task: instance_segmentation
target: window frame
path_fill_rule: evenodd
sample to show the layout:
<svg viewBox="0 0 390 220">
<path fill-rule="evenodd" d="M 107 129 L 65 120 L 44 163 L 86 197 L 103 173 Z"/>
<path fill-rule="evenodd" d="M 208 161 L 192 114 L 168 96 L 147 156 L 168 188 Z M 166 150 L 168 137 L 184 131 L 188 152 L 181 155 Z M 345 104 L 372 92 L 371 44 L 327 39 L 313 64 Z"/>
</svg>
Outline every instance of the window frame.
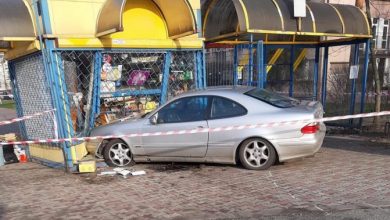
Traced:
<svg viewBox="0 0 390 220">
<path fill-rule="evenodd" d="M 210 97 L 206 95 L 196 95 L 192 96 L 187 96 L 176 99 L 169 102 L 165 105 L 163 106 L 150 117 L 155 117 L 157 114 L 157 125 L 171 124 L 178 123 L 185 123 L 194 122 L 207 121 L 210 113 L 211 106 L 210 101 Z M 163 109 L 176 102 L 184 99 L 197 98 L 199 97 L 208 99 L 207 100 L 207 105 L 205 109 L 205 116 L 203 120 L 193 120 L 187 121 L 173 122 L 169 122 L 159 123 L 158 120 L 158 115 Z"/>
<path fill-rule="evenodd" d="M 208 120 L 214 120 L 223 119 L 239 117 L 244 116 L 248 114 L 248 110 L 242 104 L 238 103 L 238 102 L 226 97 L 213 95 L 211 96 L 210 97 L 211 101 L 209 103 L 208 116 Z M 213 104 L 215 98 L 220 98 L 234 103 L 241 107 L 241 108 L 245 110 L 245 113 L 243 114 L 239 114 L 230 116 L 216 117 L 213 118 L 211 114 L 212 114 L 212 110 Z"/>
</svg>

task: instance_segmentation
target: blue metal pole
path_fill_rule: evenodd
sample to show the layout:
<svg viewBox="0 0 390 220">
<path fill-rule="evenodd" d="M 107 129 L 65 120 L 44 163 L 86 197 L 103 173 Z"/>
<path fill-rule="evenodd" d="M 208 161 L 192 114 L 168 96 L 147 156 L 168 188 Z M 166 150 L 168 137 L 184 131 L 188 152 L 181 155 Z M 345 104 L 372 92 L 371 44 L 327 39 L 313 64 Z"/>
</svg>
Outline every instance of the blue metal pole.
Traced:
<svg viewBox="0 0 390 220">
<path fill-rule="evenodd" d="M 319 72 L 319 65 L 320 49 L 321 48 L 317 47 L 315 49 L 315 59 L 314 70 L 313 87 L 313 101 L 317 100 L 318 96 L 318 84 L 319 76 L 318 78 Z"/>
<path fill-rule="evenodd" d="M 267 51 L 268 46 L 266 45 L 264 45 L 263 48 L 263 71 L 262 69 L 263 77 L 263 88 L 266 88 L 267 84 L 267 76 L 268 78 L 267 68 L 268 64 Z"/>
<path fill-rule="evenodd" d="M 366 90 L 368 75 L 369 56 L 370 50 L 370 39 L 367 39 L 366 43 L 365 44 L 365 52 L 364 59 L 363 76 L 362 83 L 361 100 L 360 113 L 364 113 L 365 111 L 365 105 L 366 99 L 365 94 L 366 96 Z M 361 127 L 363 122 L 363 121 L 362 117 L 359 122 L 359 127 Z"/>
<path fill-rule="evenodd" d="M 295 51 L 295 46 L 291 46 L 290 59 L 290 73 L 289 90 L 289 96 L 292 97 L 294 92 L 294 67 Z"/>
<path fill-rule="evenodd" d="M 257 46 L 257 66 L 258 74 L 257 87 L 260 88 L 264 88 L 264 75 L 265 77 L 264 70 L 264 45 L 263 41 L 258 41 Z"/>
<path fill-rule="evenodd" d="M 351 115 L 354 114 L 355 110 L 356 94 L 356 79 L 352 79 L 351 97 L 350 107 L 350 111 L 349 111 Z M 354 65 L 358 65 L 359 63 L 359 44 L 355 44 L 354 47 L 353 64 Z M 351 126 L 353 123 L 353 119 L 351 119 L 350 122 Z"/>
<path fill-rule="evenodd" d="M 236 46 L 238 45 L 234 46 L 234 56 L 233 60 L 234 58 L 233 64 L 234 68 L 233 75 L 233 85 L 236 86 L 237 86 L 238 82 L 238 46 Z"/>
<path fill-rule="evenodd" d="M 321 103 L 322 103 L 324 111 L 326 106 L 327 81 L 328 62 L 329 52 L 329 47 L 326 46 L 325 49 L 324 53 L 323 68 L 322 85 Z"/>
<path fill-rule="evenodd" d="M 66 130 L 64 126 L 68 126 L 63 123 L 66 114 L 70 115 L 69 106 L 65 106 L 65 110 L 68 110 L 68 112 L 64 112 L 63 103 L 60 102 L 61 99 L 64 100 L 68 98 L 61 94 L 67 94 L 66 91 L 60 89 L 65 85 L 64 80 L 61 85 L 59 77 L 64 77 L 58 71 L 58 63 L 53 61 L 57 58 L 53 51 L 55 48 L 55 41 L 51 39 L 46 39 L 48 40 L 44 40 L 44 44 L 45 48 L 42 48 L 43 58 L 44 63 L 45 67 L 46 75 L 50 80 L 48 83 L 51 89 L 52 93 L 52 101 L 57 110 L 56 113 L 58 125 L 59 132 L 59 136 L 63 138 L 67 138 L 72 136 L 72 133 Z M 41 8 L 42 22 L 45 35 L 46 34 L 52 34 L 49 9 L 48 0 L 42 0 L 36 3 L 40 3 Z M 65 143 L 61 145 L 64 150 L 64 158 L 67 168 L 73 168 L 73 164 L 71 152 L 70 145 L 69 143 Z M 39 9 L 35 8 L 35 15 L 38 19 L 38 10 Z"/>
<path fill-rule="evenodd" d="M 202 51 L 202 73 L 203 81 L 202 88 L 206 88 L 207 86 L 207 78 L 206 63 L 206 53 L 204 48 Z M 205 48 L 205 46 L 202 47 Z"/>
<path fill-rule="evenodd" d="M 166 56 L 165 54 L 164 69 L 162 83 L 161 95 L 160 100 L 160 104 L 164 104 L 167 100 L 169 86 L 170 68 L 172 51 L 167 51 Z"/>
<path fill-rule="evenodd" d="M 100 87 L 100 72 L 102 65 L 102 60 L 101 58 L 102 56 L 100 51 L 96 51 L 95 53 L 94 51 L 94 72 L 93 77 L 94 75 L 93 83 L 93 87 L 92 98 L 93 102 L 92 103 L 91 114 L 89 120 L 89 129 L 90 129 L 94 128 L 95 120 L 97 114 L 99 114 L 100 108 L 100 97 L 99 93 Z"/>
<path fill-rule="evenodd" d="M 249 53 L 249 77 L 247 85 L 250 86 L 252 85 L 253 81 L 253 66 L 254 68 L 253 61 L 253 34 L 250 35 Z"/>
</svg>

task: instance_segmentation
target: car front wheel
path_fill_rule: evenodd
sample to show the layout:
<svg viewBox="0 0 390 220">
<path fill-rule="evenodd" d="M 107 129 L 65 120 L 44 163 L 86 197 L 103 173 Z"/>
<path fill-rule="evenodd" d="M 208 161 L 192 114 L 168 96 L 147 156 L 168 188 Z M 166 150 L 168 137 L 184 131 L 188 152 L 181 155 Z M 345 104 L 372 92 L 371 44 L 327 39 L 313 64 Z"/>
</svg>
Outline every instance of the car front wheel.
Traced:
<svg viewBox="0 0 390 220">
<path fill-rule="evenodd" d="M 113 140 L 112 140 L 105 146 L 103 155 L 106 163 L 110 166 L 113 167 L 122 167 L 126 166 L 133 165 L 133 155 L 132 155 L 130 147 L 122 141 L 117 139 Z"/>
<path fill-rule="evenodd" d="M 240 147 L 239 154 L 239 158 L 242 165 L 246 168 L 252 170 L 263 170 L 267 169 L 275 163 L 276 157 L 276 153 L 273 147 L 268 141 L 261 138 L 252 138 L 243 142 Z"/>
</svg>

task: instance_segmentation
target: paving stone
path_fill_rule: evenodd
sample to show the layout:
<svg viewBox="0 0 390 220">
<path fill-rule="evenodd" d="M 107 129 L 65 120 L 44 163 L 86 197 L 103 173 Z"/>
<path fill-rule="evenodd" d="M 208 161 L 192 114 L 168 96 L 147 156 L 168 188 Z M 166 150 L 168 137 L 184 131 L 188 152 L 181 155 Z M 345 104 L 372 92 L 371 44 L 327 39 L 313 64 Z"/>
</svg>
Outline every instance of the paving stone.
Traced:
<svg viewBox="0 0 390 220">
<path fill-rule="evenodd" d="M 202 219 L 257 218 L 261 216 L 269 216 L 303 210 L 324 214 L 337 211 L 361 208 L 377 208 L 390 206 L 390 173 L 388 169 L 390 162 L 390 145 L 360 141 L 352 141 L 344 142 L 339 139 L 327 138 L 321 151 L 314 157 L 278 165 L 266 171 L 250 171 L 234 166 L 186 164 L 137 164 L 133 168 L 137 170 L 145 170 L 147 175 L 127 178 L 90 175 L 82 175 L 66 174 L 62 171 L 48 168 L 34 163 L 8 165 L 0 168 L 0 219 L 180 219 Z"/>
</svg>

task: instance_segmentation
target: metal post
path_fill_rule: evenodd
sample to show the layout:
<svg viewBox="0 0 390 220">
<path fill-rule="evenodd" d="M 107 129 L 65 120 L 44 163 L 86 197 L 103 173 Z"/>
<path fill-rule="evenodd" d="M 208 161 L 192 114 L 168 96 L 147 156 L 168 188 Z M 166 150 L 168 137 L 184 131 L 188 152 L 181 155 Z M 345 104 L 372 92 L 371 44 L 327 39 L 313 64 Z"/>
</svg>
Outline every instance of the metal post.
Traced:
<svg viewBox="0 0 390 220">
<path fill-rule="evenodd" d="M 289 90 L 289 96 L 292 97 L 294 92 L 294 67 L 293 63 L 294 65 L 295 51 L 295 46 L 291 46 L 290 59 L 290 73 Z"/>
<path fill-rule="evenodd" d="M 249 86 L 251 86 L 253 81 L 253 34 L 250 35 L 249 53 L 249 78 L 247 84 Z"/>
<path fill-rule="evenodd" d="M 233 64 L 234 68 L 233 73 L 233 85 L 236 86 L 237 86 L 238 82 L 238 46 L 236 46 L 238 45 L 234 46 L 234 57 Z"/>
<path fill-rule="evenodd" d="M 263 45 L 263 71 L 262 69 L 263 73 L 263 88 L 266 88 L 267 84 L 267 76 L 268 78 L 267 71 L 268 62 L 267 53 L 267 45 Z"/>
<path fill-rule="evenodd" d="M 260 88 L 264 88 L 264 81 L 265 83 L 264 76 L 265 76 L 264 71 L 265 70 L 264 65 L 264 45 L 263 41 L 258 41 L 257 46 L 257 62 L 258 78 L 257 87 Z"/>
<path fill-rule="evenodd" d="M 169 85 L 170 70 L 171 58 L 171 51 L 167 51 L 166 56 L 165 54 L 164 69 L 162 83 L 162 88 L 160 100 L 161 103 L 159 104 L 164 104 L 167 100 Z"/>
<path fill-rule="evenodd" d="M 2 166 L 6 163 L 5 162 L 3 151 L 4 145 L 2 146 L 0 146 L 0 166 Z"/>
<path fill-rule="evenodd" d="M 206 88 L 207 86 L 207 78 L 206 63 L 206 53 L 204 48 L 202 51 L 202 73 L 203 81 L 202 88 Z M 205 46 L 202 47 L 205 48 Z"/>
<path fill-rule="evenodd" d="M 354 114 L 355 110 L 356 94 L 356 79 L 352 79 L 351 97 L 350 107 L 350 111 L 349 111 L 351 115 Z M 355 44 L 354 47 L 353 61 L 353 65 L 358 65 L 359 63 L 359 44 Z M 353 125 L 353 119 L 350 120 L 350 125 Z"/>
<path fill-rule="evenodd" d="M 321 102 L 323 106 L 324 111 L 326 106 L 327 81 L 328 62 L 329 51 L 329 48 L 330 47 L 326 46 L 324 52 L 323 69 L 322 83 L 322 87 Z"/>
<path fill-rule="evenodd" d="M 314 70 L 313 87 L 313 101 L 316 101 L 318 97 L 318 82 L 319 76 L 318 78 L 319 68 L 319 58 L 320 54 L 319 52 L 320 50 L 318 46 L 315 49 L 315 59 Z"/>
<path fill-rule="evenodd" d="M 52 102 L 53 106 L 57 109 L 56 116 L 59 127 L 58 126 L 59 134 L 60 138 L 67 138 L 72 137 L 72 133 L 69 128 L 69 124 L 65 126 L 63 120 L 70 115 L 70 113 L 66 95 L 66 88 L 64 88 L 65 83 L 63 79 L 64 77 L 62 73 L 62 77 L 59 71 L 58 62 L 53 62 L 57 57 L 54 52 L 55 46 L 55 41 L 51 39 L 42 40 L 41 34 L 52 34 L 49 9 L 48 0 L 43 0 L 34 2 L 34 12 L 38 22 L 38 4 L 40 4 L 41 13 L 42 19 L 42 23 L 44 32 L 41 32 L 39 25 L 37 25 L 42 48 L 43 60 L 45 68 L 45 74 L 48 80 L 48 85 L 51 90 L 52 98 Z M 69 171 L 68 168 L 74 168 L 73 163 L 71 151 L 70 146 L 71 148 L 71 143 L 63 143 L 62 146 L 64 153 L 64 164 L 66 171 Z M 59 101 L 62 100 L 63 102 Z"/>
<path fill-rule="evenodd" d="M 365 44 L 365 50 L 364 61 L 363 74 L 362 87 L 361 96 L 361 100 L 360 113 L 364 113 L 365 111 L 365 105 L 366 99 L 365 94 L 366 96 L 366 90 L 368 75 L 369 56 L 370 50 L 370 43 L 372 42 L 368 38 Z M 363 119 L 361 118 L 359 122 L 359 127 L 361 127 L 363 123 Z"/>
</svg>

